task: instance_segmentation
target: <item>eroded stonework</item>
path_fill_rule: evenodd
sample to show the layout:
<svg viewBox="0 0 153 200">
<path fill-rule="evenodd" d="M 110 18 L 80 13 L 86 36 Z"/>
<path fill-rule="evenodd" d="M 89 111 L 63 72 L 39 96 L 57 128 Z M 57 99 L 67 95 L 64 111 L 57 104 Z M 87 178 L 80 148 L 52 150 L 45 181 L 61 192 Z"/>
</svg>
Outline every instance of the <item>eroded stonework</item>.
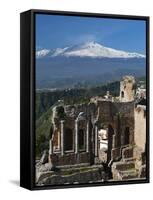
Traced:
<svg viewBox="0 0 153 200">
<path fill-rule="evenodd" d="M 134 77 L 127 76 L 121 81 L 120 92 L 120 96 L 116 101 L 112 98 L 92 98 L 88 104 L 72 105 L 62 105 L 54 107 L 53 111 L 51 137 L 50 142 L 49 157 L 48 161 L 51 165 L 58 169 L 85 166 L 101 166 L 101 172 L 108 172 L 107 176 L 102 175 L 100 179 L 103 180 L 126 180 L 145 177 L 145 149 L 146 125 L 145 106 L 140 107 L 138 103 L 136 105 L 135 96 L 136 83 Z M 141 123 L 141 127 L 139 127 L 139 123 Z"/>
</svg>

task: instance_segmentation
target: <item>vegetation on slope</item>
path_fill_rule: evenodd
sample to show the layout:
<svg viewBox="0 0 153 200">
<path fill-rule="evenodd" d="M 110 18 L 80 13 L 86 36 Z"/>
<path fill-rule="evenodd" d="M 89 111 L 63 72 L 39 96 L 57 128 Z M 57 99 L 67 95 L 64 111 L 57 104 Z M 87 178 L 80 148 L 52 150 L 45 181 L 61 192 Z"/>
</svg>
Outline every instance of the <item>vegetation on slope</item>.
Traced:
<svg viewBox="0 0 153 200">
<path fill-rule="evenodd" d="M 119 82 L 115 82 L 100 86 L 87 88 L 73 89 L 62 90 L 52 91 L 38 91 L 36 94 L 36 157 L 40 157 L 43 150 L 48 149 L 49 141 L 50 137 L 51 123 L 52 109 L 55 105 L 64 104 L 78 104 L 82 103 L 89 102 L 90 98 L 94 96 L 104 96 L 108 90 L 109 90 L 112 95 L 114 96 L 118 96 L 119 94 Z"/>
</svg>

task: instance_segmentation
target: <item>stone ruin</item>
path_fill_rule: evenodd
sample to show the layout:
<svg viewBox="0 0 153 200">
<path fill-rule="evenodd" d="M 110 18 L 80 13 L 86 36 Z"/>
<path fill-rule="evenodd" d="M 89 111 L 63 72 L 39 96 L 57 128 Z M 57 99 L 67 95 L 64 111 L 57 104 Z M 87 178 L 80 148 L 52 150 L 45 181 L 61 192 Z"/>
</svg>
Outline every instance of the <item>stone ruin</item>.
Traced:
<svg viewBox="0 0 153 200">
<path fill-rule="evenodd" d="M 55 106 L 53 110 L 51 136 L 49 146 L 48 163 L 46 163 L 45 173 L 49 173 L 46 171 L 54 171 L 54 169 L 69 169 L 83 167 L 90 169 L 98 167 L 98 173 L 94 171 L 97 180 L 105 181 L 114 180 L 112 181 L 124 180 L 128 180 L 140 178 L 145 178 L 146 160 L 145 156 L 146 134 L 146 125 L 145 106 L 136 105 L 135 100 L 135 93 L 136 83 L 134 77 L 130 76 L 125 76 L 121 82 L 120 87 L 120 94 L 119 99 L 121 100 L 116 102 L 114 101 L 97 98 L 87 104 Z M 84 174 L 84 181 L 96 181 L 93 174 L 88 169 L 88 174 Z M 79 179 L 75 173 L 76 177 L 66 180 L 66 182 L 72 183 L 76 181 L 81 182 L 80 175 Z M 51 179 L 45 179 L 47 183 L 53 184 L 58 183 L 59 179 L 54 177 L 55 180 Z M 66 183 L 64 177 L 60 176 L 62 183 Z M 39 175 L 41 170 L 38 169 Z"/>
<path fill-rule="evenodd" d="M 136 90 L 136 82 L 133 76 L 125 76 L 124 78 L 123 76 L 123 80 L 120 83 L 120 101 L 123 102 L 127 102 L 134 101 Z"/>
</svg>

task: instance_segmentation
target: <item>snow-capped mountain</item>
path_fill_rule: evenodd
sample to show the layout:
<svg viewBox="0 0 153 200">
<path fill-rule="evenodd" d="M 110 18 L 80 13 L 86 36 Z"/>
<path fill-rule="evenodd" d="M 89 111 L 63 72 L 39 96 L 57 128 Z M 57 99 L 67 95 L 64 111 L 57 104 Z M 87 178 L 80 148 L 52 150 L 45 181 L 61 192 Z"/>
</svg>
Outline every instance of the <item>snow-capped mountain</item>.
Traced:
<svg viewBox="0 0 153 200">
<path fill-rule="evenodd" d="M 37 87 L 42 88 L 70 88 L 78 84 L 93 85 L 93 84 L 104 83 L 110 81 L 119 80 L 122 76 L 127 75 L 132 75 L 138 77 L 145 76 L 146 70 L 146 64 L 145 55 L 113 49 L 94 42 L 89 42 L 79 45 L 75 45 L 68 47 L 53 49 L 43 49 L 36 52 L 36 69 L 37 67 L 36 74 Z"/>
<path fill-rule="evenodd" d="M 82 57 L 101 58 L 145 58 L 145 55 L 133 52 L 128 52 L 107 47 L 104 46 L 95 42 L 88 42 L 80 45 L 76 45 L 69 47 L 62 48 L 58 48 L 53 50 L 45 49 L 40 50 L 36 52 L 36 56 L 37 58 L 50 57 L 62 56 L 65 57 Z"/>
</svg>

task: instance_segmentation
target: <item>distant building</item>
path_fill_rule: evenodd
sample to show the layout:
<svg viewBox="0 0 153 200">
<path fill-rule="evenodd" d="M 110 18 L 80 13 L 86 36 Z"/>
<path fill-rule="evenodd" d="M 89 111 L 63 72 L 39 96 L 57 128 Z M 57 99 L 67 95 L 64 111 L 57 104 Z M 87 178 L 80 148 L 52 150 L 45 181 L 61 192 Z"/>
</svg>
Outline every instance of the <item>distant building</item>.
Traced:
<svg viewBox="0 0 153 200">
<path fill-rule="evenodd" d="M 146 89 L 141 87 L 138 87 L 136 92 L 136 96 L 138 99 L 141 98 L 146 98 Z"/>
<path fill-rule="evenodd" d="M 105 97 L 104 95 L 105 100 L 112 101 L 112 94 L 111 96 L 109 91 L 107 91 Z"/>
</svg>

